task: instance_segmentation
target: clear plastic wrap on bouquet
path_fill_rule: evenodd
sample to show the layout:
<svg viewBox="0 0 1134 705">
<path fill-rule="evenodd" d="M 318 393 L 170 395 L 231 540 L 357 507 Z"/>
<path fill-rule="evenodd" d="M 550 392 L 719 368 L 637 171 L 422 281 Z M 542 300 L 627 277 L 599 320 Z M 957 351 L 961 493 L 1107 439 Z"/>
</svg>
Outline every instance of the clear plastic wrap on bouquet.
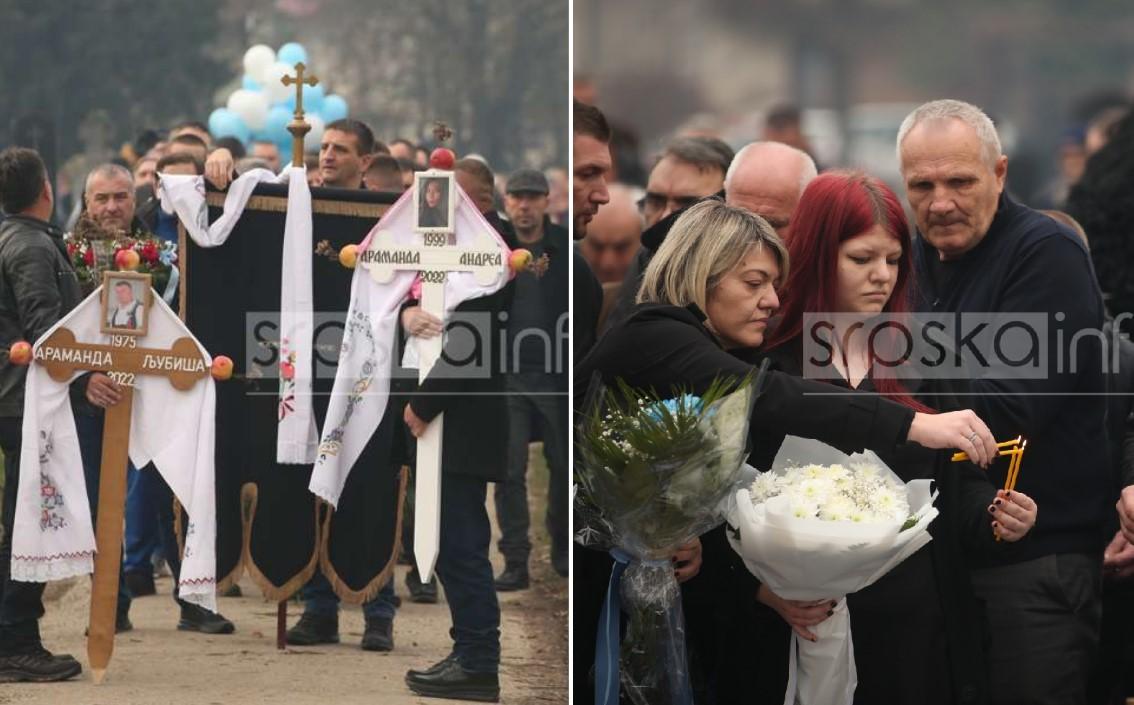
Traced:
<svg viewBox="0 0 1134 705">
<path fill-rule="evenodd" d="M 729 524 L 728 539 L 750 571 L 780 597 L 792 600 L 816 600 L 843 596 L 868 587 L 931 540 L 927 527 L 937 515 L 929 480 L 915 480 L 904 484 L 872 451 L 850 456 L 818 441 L 789 436 L 783 443 L 770 471 L 782 475 L 788 468 L 803 465 L 874 466 L 905 488 L 909 517 L 872 518 L 869 522 L 835 521 L 802 516 L 792 497 L 779 494 L 754 507 L 747 488 L 741 488 L 725 506 Z M 788 686 L 784 705 L 850 705 L 857 682 L 849 617 L 844 600 L 840 600 L 832 616 L 811 630 L 819 637 L 817 642 L 802 640 L 793 632 Z M 747 465 L 744 472 L 750 484 L 760 473 Z"/>
<path fill-rule="evenodd" d="M 685 395 L 663 401 L 622 386 L 618 389 L 592 388 L 577 442 L 574 497 L 576 542 L 591 548 L 609 551 L 615 561 L 600 622 L 596 662 L 596 703 L 617 703 L 619 682 L 632 701 L 639 704 L 692 703 L 685 653 L 680 593 L 670 558 L 680 547 L 723 522 L 721 509 L 744 483 L 742 472 L 752 406 L 762 380 L 763 368 L 754 380 L 721 382 L 701 398 Z M 620 611 L 628 616 L 627 634 L 619 646 Z"/>
</svg>

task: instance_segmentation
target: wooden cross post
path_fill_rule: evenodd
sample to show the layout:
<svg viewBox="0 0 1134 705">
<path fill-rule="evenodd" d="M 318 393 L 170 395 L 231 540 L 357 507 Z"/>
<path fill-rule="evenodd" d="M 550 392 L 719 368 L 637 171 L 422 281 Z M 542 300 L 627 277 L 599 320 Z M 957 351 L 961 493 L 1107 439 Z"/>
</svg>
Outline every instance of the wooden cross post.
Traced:
<svg viewBox="0 0 1134 705">
<path fill-rule="evenodd" d="M 296 106 L 292 120 L 286 127 L 293 137 L 292 165 L 299 167 L 304 165 L 304 137 L 311 129 L 309 124 L 305 121 L 302 98 L 304 84 L 314 86 L 320 83 L 315 75 L 304 77 L 306 67 L 304 63 L 300 62 L 295 64 L 296 76 L 285 75 L 281 79 L 282 84 L 286 86 L 296 85 Z"/>
<path fill-rule="evenodd" d="M 106 409 L 102 447 L 96 532 L 96 552 L 88 637 L 88 655 L 95 683 L 102 683 L 113 650 L 115 631 L 119 573 L 122 556 L 125 493 L 134 380 L 140 375 L 165 376 L 176 390 L 187 391 L 211 372 L 194 340 L 188 336 L 177 339 L 169 350 L 141 347 L 146 325 L 139 325 L 141 333 L 110 334 L 110 345 L 78 342 L 72 330 L 60 326 L 35 350 L 34 361 L 43 366 L 54 381 L 66 383 L 76 370 L 105 373 L 122 388 L 122 401 Z M 119 272 L 105 272 L 103 280 L 103 297 L 108 296 L 107 283 L 110 279 L 128 278 L 142 282 L 146 292 L 151 292 L 149 275 L 136 275 Z M 147 296 L 144 315 L 149 316 Z"/>
<path fill-rule="evenodd" d="M 498 243 L 488 232 L 480 233 L 472 247 L 450 246 L 448 233 L 423 233 L 423 245 L 397 245 L 389 231 L 379 230 L 366 252 L 360 253 L 359 260 L 377 283 L 388 283 L 397 271 L 420 271 L 422 286 L 421 307 L 439 319 L 444 319 L 444 287 L 448 272 L 461 271 L 473 272 L 478 284 L 487 286 L 496 281 L 507 265 Z M 417 460 L 415 486 L 415 503 L 414 552 L 421 581 L 426 582 L 431 578 L 439 549 L 443 415 L 438 415 L 429 425 L 424 435 L 417 439 Z M 424 380 L 441 354 L 443 335 L 426 339 L 418 339 L 419 365 L 419 380 Z"/>
</svg>

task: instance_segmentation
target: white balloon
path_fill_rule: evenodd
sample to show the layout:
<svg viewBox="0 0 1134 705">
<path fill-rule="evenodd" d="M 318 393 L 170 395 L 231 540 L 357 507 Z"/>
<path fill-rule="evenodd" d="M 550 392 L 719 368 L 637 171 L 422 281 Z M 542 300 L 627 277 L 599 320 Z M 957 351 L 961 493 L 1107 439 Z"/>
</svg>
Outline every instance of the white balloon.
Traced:
<svg viewBox="0 0 1134 705">
<path fill-rule="evenodd" d="M 244 72 L 262 85 L 267 71 L 276 61 L 276 53 L 270 46 L 259 44 L 248 49 L 243 58 Z"/>
<path fill-rule="evenodd" d="M 252 91 L 240 89 L 233 92 L 229 97 L 227 104 L 228 109 L 240 116 L 248 127 L 252 130 L 260 130 L 265 126 L 269 107 L 267 96 L 258 91 Z"/>
<path fill-rule="evenodd" d="M 311 130 L 306 134 L 304 142 L 304 149 L 308 152 L 319 150 L 325 127 L 325 122 L 321 117 L 315 114 L 309 113 L 305 115 L 305 119 L 311 126 Z"/>
<path fill-rule="evenodd" d="M 280 81 L 284 76 L 294 74 L 294 68 L 280 62 L 274 62 L 266 71 L 261 85 L 271 104 L 282 102 L 295 91 L 295 85 L 286 86 Z"/>
</svg>

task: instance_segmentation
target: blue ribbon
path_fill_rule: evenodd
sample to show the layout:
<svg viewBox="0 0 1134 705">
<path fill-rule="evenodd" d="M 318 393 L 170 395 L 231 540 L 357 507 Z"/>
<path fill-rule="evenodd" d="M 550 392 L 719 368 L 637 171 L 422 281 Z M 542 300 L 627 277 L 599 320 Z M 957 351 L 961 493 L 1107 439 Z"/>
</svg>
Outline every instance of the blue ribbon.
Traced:
<svg viewBox="0 0 1134 705">
<path fill-rule="evenodd" d="M 614 561 L 606 595 L 600 615 L 596 643 L 595 682 L 595 705 L 618 705 L 619 695 L 620 617 L 621 613 L 620 596 L 621 578 L 632 556 L 616 548 L 609 551 Z"/>
</svg>

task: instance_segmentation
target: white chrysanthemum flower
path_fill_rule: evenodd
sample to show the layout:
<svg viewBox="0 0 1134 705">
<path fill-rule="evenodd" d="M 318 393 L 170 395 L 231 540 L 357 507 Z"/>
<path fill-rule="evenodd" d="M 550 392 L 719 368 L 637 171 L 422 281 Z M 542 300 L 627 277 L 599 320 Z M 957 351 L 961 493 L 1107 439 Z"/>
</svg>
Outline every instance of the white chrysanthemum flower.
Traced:
<svg viewBox="0 0 1134 705">
<path fill-rule="evenodd" d="M 882 474 L 880 468 L 872 463 L 858 462 L 860 463 L 853 463 L 851 467 L 852 472 L 862 481 L 882 481 Z"/>
<path fill-rule="evenodd" d="M 804 476 L 814 479 L 826 476 L 827 472 L 827 468 L 825 466 L 817 464 L 810 464 L 803 467 L 801 470 Z"/>
<path fill-rule="evenodd" d="M 882 518 L 904 519 L 908 514 L 908 502 L 890 487 L 883 487 L 876 490 L 871 497 L 870 506 L 871 510 Z"/>
<path fill-rule="evenodd" d="M 859 509 L 850 498 L 842 494 L 835 494 L 824 504 L 819 509 L 818 515 L 820 519 L 831 521 L 845 521 L 849 520 L 850 516 Z"/>
<path fill-rule="evenodd" d="M 849 514 L 847 520 L 857 523 L 872 523 L 876 521 L 876 518 L 873 513 L 868 510 L 860 508 L 857 508 Z"/>
<path fill-rule="evenodd" d="M 833 483 L 829 480 L 819 477 L 814 477 L 803 480 L 789 490 L 793 498 L 808 503 L 818 505 L 824 503 L 835 492 Z"/>
<path fill-rule="evenodd" d="M 749 489 L 753 504 L 760 504 L 772 497 L 779 495 L 781 492 L 781 480 L 779 476 L 771 472 L 765 472 L 758 475 L 752 484 Z"/>
<path fill-rule="evenodd" d="M 802 519 L 809 518 L 815 518 L 818 514 L 818 505 L 813 503 L 802 501 L 798 499 L 793 499 L 789 505 L 792 516 Z"/>
</svg>

